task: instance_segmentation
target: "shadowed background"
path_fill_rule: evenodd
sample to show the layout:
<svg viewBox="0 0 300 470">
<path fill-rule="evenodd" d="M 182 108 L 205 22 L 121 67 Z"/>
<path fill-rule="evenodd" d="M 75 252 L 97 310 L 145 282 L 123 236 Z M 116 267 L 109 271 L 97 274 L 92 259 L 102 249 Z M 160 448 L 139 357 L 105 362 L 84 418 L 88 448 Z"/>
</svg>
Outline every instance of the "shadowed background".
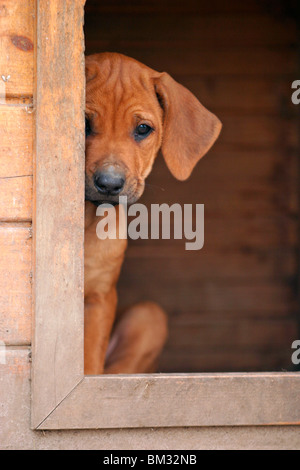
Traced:
<svg viewBox="0 0 300 470">
<path fill-rule="evenodd" d="M 130 242 L 118 287 L 120 308 L 141 300 L 155 300 L 165 308 L 169 316 L 170 336 L 161 360 L 160 371 L 171 372 L 293 370 L 291 344 L 299 336 L 298 272 L 299 219 L 298 196 L 298 108 L 291 103 L 291 83 L 300 78 L 296 2 L 250 0 L 246 2 L 215 0 L 158 1 L 87 0 L 85 22 L 86 54 L 108 51 L 125 53 L 159 71 L 165 71 L 191 90 L 207 108 L 214 112 L 223 121 L 223 131 L 217 143 L 197 166 L 191 178 L 183 183 L 175 180 L 168 171 L 161 156 L 157 158 L 153 171 L 148 179 L 144 195 L 140 201 L 148 205 L 152 203 L 205 204 L 205 245 L 201 251 L 185 251 L 185 240 L 150 240 Z"/>
</svg>

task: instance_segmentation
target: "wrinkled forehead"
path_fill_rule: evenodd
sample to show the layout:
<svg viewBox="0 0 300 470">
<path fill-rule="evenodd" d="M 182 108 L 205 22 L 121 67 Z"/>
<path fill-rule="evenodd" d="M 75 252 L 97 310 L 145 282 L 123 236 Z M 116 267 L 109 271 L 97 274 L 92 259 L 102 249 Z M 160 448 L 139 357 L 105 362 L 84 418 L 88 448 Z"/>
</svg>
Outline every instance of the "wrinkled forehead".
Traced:
<svg viewBox="0 0 300 470">
<path fill-rule="evenodd" d="M 138 103 L 148 106 L 151 104 L 156 105 L 154 84 L 153 83 L 153 75 L 151 69 L 133 60 L 126 60 L 119 57 L 104 57 L 97 60 L 88 60 L 86 64 L 86 101 L 87 107 L 92 106 L 102 105 L 107 102 L 112 106 L 119 106 L 129 104 Z"/>
</svg>

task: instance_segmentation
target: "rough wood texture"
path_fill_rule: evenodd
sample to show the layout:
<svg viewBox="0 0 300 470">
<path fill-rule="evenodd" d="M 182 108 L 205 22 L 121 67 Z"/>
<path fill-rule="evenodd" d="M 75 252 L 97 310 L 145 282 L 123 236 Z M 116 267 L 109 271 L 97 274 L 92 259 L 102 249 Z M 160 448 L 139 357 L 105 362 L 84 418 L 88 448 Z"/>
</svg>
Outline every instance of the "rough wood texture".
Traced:
<svg viewBox="0 0 300 470">
<path fill-rule="evenodd" d="M 299 432 L 299 426 L 262 426 L 224 427 L 158 428 L 85 430 L 45 431 L 30 431 L 30 375 L 29 349 L 7 349 L 6 364 L 0 364 L 0 402 L 6 404 L 0 413 L 0 450 L 25 450 L 29 449 L 52 450 L 102 450 L 173 449 L 184 450 L 205 449 L 300 449 Z"/>
<path fill-rule="evenodd" d="M 1 202 L 0 207 L 0 221 L 17 221 L 22 222 L 27 221 L 31 221 L 32 217 L 32 176 L 21 176 L 19 177 L 6 177 L 0 178 L 0 198 Z"/>
<path fill-rule="evenodd" d="M 299 396 L 300 374 L 284 374 L 203 374 L 186 376 L 182 375 L 164 375 L 126 376 L 86 377 L 40 426 L 40 429 L 147 427 L 203 426 L 300 424 L 300 400 Z"/>
<path fill-rule="evenodd" d="M 32 158 L 33 136 L 33 119 L 32 108 L 30 104 L 19 105 L 16 104 L 12 106 L 4 105 L 0 105 L 0 136 L 1 148 L 0 171 L 0 178 L 27 176 L 32 174 Z"/>
<path fill-rule="evenodd" d="M 35 6 L 35 0 L 2 0 L 0 7 L 0 28 L 1 32 L 0 47 L 0 81 L 2 85 L 0 89 L 0 94 L 1 102 L 9 101 L 12 99 L 22 102 L 24 97 L 31 96 L 33 92 L 34 46 Z"/>
<path fill-rule="evenodd" d="M 83 1 L 39 0 L 37 11 L 37 46 L 38 50 L 37 61 L 36 118 L 35 175 L 34 193 L 35 203 L 33 232 L 35 256 L 34 277 L 35 327 L 33 349 L 34 372 L 33 377 L 33 407 L 32 420 L 36 426 L 72 389 L 78 383 L 83 371 L 83 218 L 84 206 L 84 132 L 83 128 L 84 114 L 84 71 L 83 48 Z M 75 349 L 65 338 L 73 338 Z"/>
<path fill-rule="evenodd" d="M 2 224 L 0 227 L 0 251 L 1 255 L 0 260 L 0 339 L 8 345 L 19 345 L 30 344 L 31 338 L 31 309 L 32 305 L 31 292 L 31 231 L 31 227 L 18 224 Z"/>
<path fill-rule="evenodd" d="M 0 363 L 0 402 L 2 406 L 0 412 L 0 449 L 170 449 L 300 449 L 299 426 L 281 426 L 189 427 L 158 428 L 58 431 L 35 432 L 30 429 L 30 349 L 21 347 L 8 347 L 4 365 Z M 0 323 L 5 335 L 10 328 L 9 337 L 5 336 L 6 343 L 23 344 L 29 337 L 31 311 L 29 306 L 30 296 L 30 239 L 29 224 L 0 223 L 0 249 L 2 257 L 0 263 L 1 293 L 0 304 L 1 308 Z M 164 11 L 169 14 L 170 8 L 178 12 L 190 12 L 215 13 L 217 7 L 221 13 L 261 13 L 261 2 L 226 2 L 222 0 L 181 2 L 172 0 L 163 2 L 156 0 L 146 3 L 138 1 L 126 2 L 119 0 L 104 2 L 87 0 L 93 14 L 95 6 L 103 11 L 126 12 Z M 26 147 L 26 138 L 30 144 L 29 126 L 31 117 L 24 117 L 24 135 L 22 128 L 22 115 L 24 109 L 11 108 L 13 119 L 8 121 L 12 134 L 5 132 L 1 143 L 6 142 L 6 151 L 1 153 L 0 177 L 24 176 L 31 166 L 30 157 Z M 287 226 L 286 213 L 282 218 L 275 217 L 266 228 L 265 219 L 254 219 L 250 238 L 246 236 L 248 227 L 238 222 L 232 229 L 228 228 L 228 241 L 243 238 L 250 245 L 259 247 L 261 238 L 266 245 L 275 248 L 280 244 L 294 245 L 295 238 L 286 238 Z M 33 1 L 3 1 L 0 7 L 0 22 L 10 25 L 24 24 L 22 31 L 30 31 L 32 18 L 25 13 Z M 263 89 L 269 85 L 264 82 L 259 88 L 253 87 L 243 103 L 234 102 L 235 110 L 251 109 L 256 112 L 260 110 L 273 114 L 277 109 L 273 92 L 266 97 Z M 30 185 L 26 186 L 22 178 L 12 178 L 10 196 L 6 196 L 8 185 L 0 195 L 5 198 L 3 213 L 6 218 L 18 221 L 30 217 L 31 211 L 21 209 L 16 212 L 10 206 L 19 183 L 19 188 L 30 199 Z M 30 80 L 22 82 L 19 74 L 9 85 L 16 96 L 10 96 L 10 105 L 31 104 L 31 97 L 21 98 L 22 93 L 30 91 Z M 285 390 L 276 413 L 284 406 L 288 412 L 291 404 L 296 412 L 299 394 L 287 402 L 290 393 L 294 393 L 292 389 Z M 228 108 L 232 100 L 228 92 L 231 88 L 230 82 L 235 77 L 227 77 L 227 90 L 221 101 L 222 88 L 219 93 L 220 107 Z M 185 352 L 180 351 L 180 358 L 173 353 L 167 361 L 178 361 L 183 358 L 181 369 L 191 362 L 191 356 L 184 358 Z M 259 155 L 259 167 L 266 178 L 271 158 L 263 158 L 263 164 Z M 281 307 L 274 312 L 285 317 L 288 312 L 289 302 L 282 302 Z M 19 70 L 19 59 L 14 54 L 10 61 L 10 70 Z M 52 270 L 52 264 L 61 259 L 51 244 L 53 252 L 49 266 Z M 50 2 L 56 8 L 57 2 L 42 1 L 44 12 L 48 11 Z M 252 350 L 242 364 L 251 364 L 254 356 Z M 22 74 L 31 69 L 25 59 Z M 229 314 L 238 318 L 241 311 L 237 309 Z M 252 310 L 246 315 L 261 316 L 260 312 Z M 212 362 L 210 369 L 221 359 L 219 354 Z M 250 169 L 252 177 L 259 177 L 259 172 Z M 16 134 L 13 127 L 15 122 L 21 124 Z M 73 360 L 69 366 L 74 367 L 76 359 L 72 346 Z M 249 91 L 249 83 L 243 81 L 240 90 L 245 86 Z M 263 417 L 270 411 L 269 407 L 261 412 Z M 249 157 L 245 168 L 249 170 L 251 161 Z M 258 103 L 254 102 L 252 95 L 259 96 Z M 215 235 L 215 245 L 220 247 L 220 242 Z M 7 39 L 0 39 L 0 49 Z M 4 63 L 5 55 L 1 55 L 0 64 Z M 271 310 L 266 310 L 262 315 L 270 315 Z M 206 81 L 207 93 L 212 89 Z M 186 321 L 195 321 L 193 314 Z M 49 366 L 47 357 L 43 366 Z M 245 217 L 246 224 L 253 222 Z M 274 291 L 269 290 L 268 300 Z M 242 399 L 241 410 L 246 405 Z M 8 302 L 7 292 L 12 293 Z M 232 362 L 236 356 L 235 351 L 231 358 Z M 58 310 L 58 322 L 62 318 Z M 232 168 L 238 175 L 238 168 Z M 199 365 L 198 361 L 191 370 Z M 225 248 L 222 240 L 221 249 Z M 26 204 L 19 207 L 30 207 Z M 193 76 L 186 80 L 194 80 Z M 10 151 L 11 159 L 7 159 Z M 49 205 L 44 207 L 49 211 Z M 218 315 L 223 315 L 219 309 Z M 226 360 L 223 365 L 226 370 Z M 40 388 L 41 393 L 46 389 Z"/>
</svg>

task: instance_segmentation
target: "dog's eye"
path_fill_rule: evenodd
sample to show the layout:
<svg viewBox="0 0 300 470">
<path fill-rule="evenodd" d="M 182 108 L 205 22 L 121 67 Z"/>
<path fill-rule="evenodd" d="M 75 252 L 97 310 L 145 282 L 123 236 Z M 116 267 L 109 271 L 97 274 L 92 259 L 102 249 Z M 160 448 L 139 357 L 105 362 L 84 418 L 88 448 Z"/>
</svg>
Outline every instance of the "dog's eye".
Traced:
<svg viewBox="0 0 300 470">
<path fill-rule="evenodd" d="M 149 126 L 150 125 L 144 124 L 139 124 L 141 125 L 137 126 L 134 132 L 134 137 L 136 141 L 139 141 L 145 139 L 154 129 Z"/>
<path fill-rule="evenodd" d="M 85 117 L 85 136 L 87 137 L 92 134 L 92 130 L 90 121 L 88 117 Z"/>
</svg>

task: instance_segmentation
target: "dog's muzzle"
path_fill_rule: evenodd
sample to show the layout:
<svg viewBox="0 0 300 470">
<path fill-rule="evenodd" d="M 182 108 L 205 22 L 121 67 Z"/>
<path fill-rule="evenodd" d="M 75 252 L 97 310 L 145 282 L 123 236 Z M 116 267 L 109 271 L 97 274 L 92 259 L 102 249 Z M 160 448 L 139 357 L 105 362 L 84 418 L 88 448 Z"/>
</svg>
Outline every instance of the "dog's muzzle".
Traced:
<svg viewBox="0 0 300 470">
<path fill-rule="evenodd" d="M 125 177 L 124 173 L 112 166 L 110 166 L 95 173 L 93 178 L 95 187 L 98 192 L 102 195 L 107 196 L 115 196 L 121 193 L 124 187 L 125 181 Z"/>
</svg>

